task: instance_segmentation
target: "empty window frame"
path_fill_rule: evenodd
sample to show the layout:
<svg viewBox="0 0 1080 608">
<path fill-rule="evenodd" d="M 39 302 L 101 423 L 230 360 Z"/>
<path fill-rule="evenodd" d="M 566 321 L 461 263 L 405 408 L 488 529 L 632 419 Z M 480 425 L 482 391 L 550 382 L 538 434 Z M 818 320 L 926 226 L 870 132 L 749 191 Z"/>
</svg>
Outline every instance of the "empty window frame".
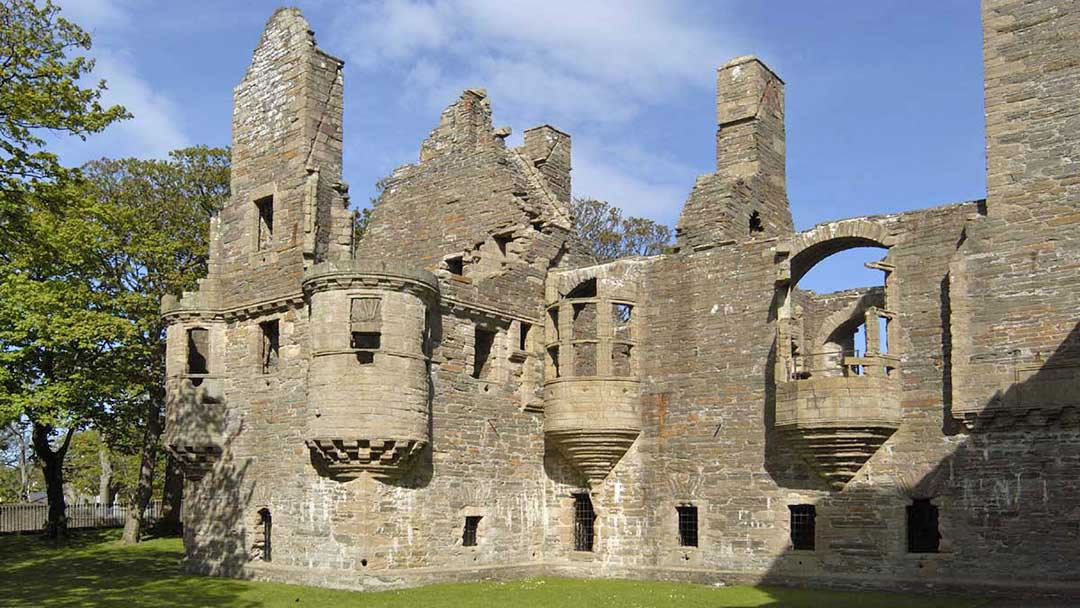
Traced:
<svg viewBox="0 0 1080 608">
<path fill-rule="evenodd" d="M 613 333 L 615 338 L 627 340 L 631 339 L 630 326 L 632 311 L 632 306 L 628 304 L 616 303 L 612 305 L 612 317 Z"/>
<path fill-rule="evenodd" d="M 749 215 L 749 234 L 753 235 L 757 233 L 764 232 L 763 222 L 759 212 L 755 210 Z"/>
<path fill-rule="evenodd" d="M 362 332 L 356 331 L 351 333 L 351 348 L 355 349 L 372 350 L 379 350 L 381 342 L 381 333 L 377 332 Z"/>
<path fill-rule="evenodd" d="M 463 256 L 455 256 L 457 257 L 447 258 L 445 261 L 447 268 L 452 275 L 463 276 L 464 264 Z"/>
<path fill-rule="evenodd" d="M 258 215 L 257 238 L 257 249 L 261 251 L 270 249 L 273 241 L 274 221 L 274 203 L 273 196 L 267 196 L 254 201 Z"/>
<path fill-rule="evenodd" d="M 204 328 L 192 328 L 187 331 L 187 374 L 209 374 L 208 364 L 209 350 L 209 331 Z"/>
<path fill-rule="evenodd" d="M 594 528 L 596 517 L 590 497 L 587 493 L 574 494 L 574 547 L 576 551 L 593 551 L 595 535 Z"/>
<path fill-rule="evenodd" d="M 698 547 L 698 507 L 691 505 L 680 505 L 676 507 L 678 518 L 678 528 L 679 542 L 680 546 L 689 547 Z"/>
<path fill-rule="evenodd" d="M 523 351 L 527 351 L 529 333 L 532 326 L 528 323 L 521 322 L 519 328 L 519 350 Z"/>
<path fill-rule="evenodd" d="M 549 319 L 551 331 L 549 335 L 554 339 L 548 341 L 557 342 L 560 338 L 559 315 L 559 307 L 553 307 L 548 310 Z"/>
<path fill-rule="evenodd" d="M 572 306 L 573 317 L 572 315 L 573 339 L 577 340 L 584 339 L 595 339 L 597 336 L 597 304 L 591 303 L 574 303 Z"/>
<path fill-rule="evenodd" d="M 500 235 L 495 235 L 493 238 L 498 248 L 500 254 L 504 259 L 508 257 L 509 253 L 509 245 L 513 240 L 513 236 L 510 234 L 504 234 Z"/>
<path fill-rule="evenodd" d="M 816 509 L 814 505 L 800 504 L 802 505 L 789 505 L 790 515 L 790 535 L 792 548 L 796 550 L 815 550 L 815 529 Z"/>
<path fill-rule="evenodd" d="M 462 539 L 462 546 L 477 546 L 477 535 L 479 523 L 483 516 L 466 516 Z"/>
<path fill-rule="evenodd" d="M 476 326 L 474 338 L 474 356 L 472 377 L 477 379 L 486 378 L 490 375 L 492 365 L 491 354 L 494 344 L 496 333 Z"/>
<path fill-rule="evenodd" d="M 555 378 L 560 377 L 559 346 L 555 345 L 548 348 L 548 353 L 549 373 Z"/>
<path fill-rule="evenodd" d="M 266 321 L 259 323 L 261 337 L 261 346 L 260 357 L 261 373 L 266 374 L 274 373 L 278 366 L 280 339 L 278 319 Z"/>
<path fill-rule="evenodd" d="M 258 523 L 261 527 L 261 557 L 262 561 L 270 562 L 272 558 L 272 517 L 269 508 L 263 508 L 258 511 L 259 518 Z"/>
<path fill-rule="evenodd" d="M 906 507 L 907 522 L 908 552 L 913 553 L 935 553 L 939 551 L 940 544 L 939 517 L 938 507 L 932 504 L 930 499 L 914 499 L 912 504 Z"/>
</svg>

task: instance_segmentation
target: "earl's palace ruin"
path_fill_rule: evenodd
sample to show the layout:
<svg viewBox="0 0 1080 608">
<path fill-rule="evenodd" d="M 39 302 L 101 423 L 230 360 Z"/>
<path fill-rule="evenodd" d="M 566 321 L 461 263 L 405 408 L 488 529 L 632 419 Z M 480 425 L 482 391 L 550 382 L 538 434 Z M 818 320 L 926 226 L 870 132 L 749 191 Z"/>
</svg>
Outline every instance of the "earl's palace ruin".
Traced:
<svg viewBox="0 0 1080 608">
<path fill-rule="evenodd" d="M 395 170 L 363 238 L 354 245 L 342 168 L 343 62 L 317 47 L 309 25 L 296 9 L 279 9 L 269 21 L 234 97 L 231 200 L 212 218 L 209 272 L 196 291 L 162 302 L 168 329 L 168 448 L 185 467 L 185 561 L 191 571 L 359 589 L 545 575 L 982 591 L 1080 592 L 1080 5 L 1074 0 L 983 0 L 987 198 L 889 215 L 842 219 L 796 233 L 785 188 L 784 81 L 754 56 L 735 59 L 717 70 L 716 171 L 696 179 L 682 211 L 672 252 L 596 265 L 587 264 L 571 223 L 571 136 L 548 124 L 525 130 L 521 147 L 508 147 L 483 90 L 470 89 L 445 110 L 413 163 Z M 798 288 L 800 279 L 823 258 L 855 246 L 880 248 L 881 286 L 823 294 Z"/>
</svg>

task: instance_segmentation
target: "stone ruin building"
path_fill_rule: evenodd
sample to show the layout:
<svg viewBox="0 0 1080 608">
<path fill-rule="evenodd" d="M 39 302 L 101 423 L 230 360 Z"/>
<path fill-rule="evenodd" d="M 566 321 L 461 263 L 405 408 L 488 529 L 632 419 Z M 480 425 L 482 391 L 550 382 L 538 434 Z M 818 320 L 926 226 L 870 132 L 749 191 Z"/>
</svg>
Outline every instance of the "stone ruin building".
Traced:
<svg viewBox="0 0 1080 608">
<path fill-rule="evenodd" d="M 1072 0 L 984 0 L 987 199 L 887 215 L 843 219 L 795 232 L 785 188 L 784 81 L 754 56 L 734 59 L 717 71 L 716 169 L 692 185 L 671 253 L 589 265 L 571 223 L 571 136 L 548 124 L 525 130 L 521 147 L 508 147 L 483 90 L 466 89 L 420 146 L 419 161 L 395 170 L 364 236 L 354 247 L 342 166 L 343 62 L 318 48 L 308 24 L 296 9 L 281 9 L 269 21 L 234 99 L 231 199 L 212 220 L 209 272 L 196 291 L 162 302 L 168 329 L 168 449 L 184 464 L 186 566 L 197 572 L 359 589 L 546 575 L 894 588 L 1076 593 L 1080 586 L 1080 7 Z M 844 249 L 880 247 L 881 286 L 824 294 L 798 288 L 799 281 L 817 262 Z M 857 353 L 854 335 L 864 326 L 867 346 Z"/>
</svg>

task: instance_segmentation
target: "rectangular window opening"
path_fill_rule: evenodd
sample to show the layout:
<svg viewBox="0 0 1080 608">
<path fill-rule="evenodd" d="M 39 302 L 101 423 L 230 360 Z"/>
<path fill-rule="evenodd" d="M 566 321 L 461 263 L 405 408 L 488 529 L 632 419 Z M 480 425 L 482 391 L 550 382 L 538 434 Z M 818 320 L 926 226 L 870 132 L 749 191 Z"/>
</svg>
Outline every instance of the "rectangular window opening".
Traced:
<svg viewBox="0 0 1080 608">
<path fill-rule="evenodd" d="M 478 379 L 485 378 L 491 373 L 491 353 L 494 343 L 496 332 L 487 330 L 478 327 L 475 328 L 474 345 L 474 361 L 472 377 Z"/>
<path fill-rule="evenodd" d="M 270 249 L 272 245 L 274 225 L 274 213 L 273 196 L 268 196 L 256 200 L 255 203 L 258 213 L 258 250 L 266 250 Z"/>
<path fill-rule="evenodd" d="M 477 535 L 479 523 L 483 516 L 466 516 L 462 540 L 462 546 L 477 546 Z"/>
<path fill-rule="evenodd" d="M 193 328 L 188 330 L 187 335 L 187 374 L 208 374 L 209 338 L 209 333 L 207 329 L 203 328 Z"/>
<path fill-rule="evenodd" d="M 504 234 L 502 235 L 495 235 L 493 238 L 498 247 L 498 249 L 503 258 L 508 257 L 508 246 L 513 239 L 513 236 L 509 234 Z"/>
<path fill-rule="evenodd" d="M 275 371 L 278 366 L 279 354 L 279 324 L 277 319 L 261 322 L 259 325 L 261 332 L 261 368 L 263 374 L 269 374 Z"/>
<path fill-rule="evenodd" d="M 632 375 L 632 345 L 621 343 L 613 343 L 611 349 L 611 359 L 612 357 L 611 367 L 613 376 L 628 376 Z"/>
<path fill-rule="evenodd" d="M 522 322 L 519 328 L 519 350 L 523 351 L 527 351 L 528 338 L 529 332 L 532 326 L 530 324 Z"/>
<path fill-rule="evenodd" d="M 572 319 L 573 331 L 573 339 L 577 340 L 584 339 L 595 339 L 597 336 L 597 310 L 596 303 L 574 303 L 572 307 L 573 315 Z"/>
<path fill-rule="evenodd" d="M 694 547 L 698 547 L 698 507 L 690 505 L 681 505 L 676 507 L 678 515 L 678 530 L 680 546 Z"/>
<path fill-rule="evenodd" d="M 464 262 L 462 256 L 457 256 L 445 260 L 447 268 L 452 275 L 463 276 Z"/>
<path fill-rule="evenodd" d="M 574 494 L 574 545 L 576 551 L 593 551 L 594 543 L 594 525 L 596 517 L 590 497 L 587 493 Z"/>
<path fill-rule="evenodd" d="M 558 307 L 553 307 L 548 310 L 548 313 L 552 330 L 550 334 L 553 338 L 551 341 L 555 342 L 559 341 L 559 311 Z"/>
<path fill-rule="evenodd" d="M 807 505 L 789 505 L 790 515 L 790 536 L 793 550 L 815 550 L 815 529 L 816 509 L 814 505 Z"/>
<path fill-rule="evenodd" d="M 938 507 L 932 504 L 930 499 L 914 499 L 912 504 L 906 507 L 908 542 L 908 553 L 934 553 L 939 552 L 941 535 L 939 529 L 939 512 Z"/>
<path fill-rule="evenodd" d="M 355 349 L 376 350 L 380 348 L 381 336 L 379 332 L 358 332 L 351 332 L 351 348 Z"/>
<path fill-rule="evenodd" d="M 548 349 L 549 362 L 550 366 L 550 371 L 553 377 L 556 378 L 560 377 L 559 358 L 559 346 L 553 346 Z"/>
</svg>

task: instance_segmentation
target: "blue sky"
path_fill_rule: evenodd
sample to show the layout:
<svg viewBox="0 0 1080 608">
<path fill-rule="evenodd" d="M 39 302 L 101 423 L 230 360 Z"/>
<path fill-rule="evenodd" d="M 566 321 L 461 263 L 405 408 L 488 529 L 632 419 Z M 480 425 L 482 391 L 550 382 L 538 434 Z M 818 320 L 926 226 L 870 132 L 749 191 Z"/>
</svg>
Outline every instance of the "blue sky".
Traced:
<svg viewBox="0 0 1080 608">
<path fill-rule="evenodd" d="M 735 56 L 755 53 L 786 81 L 788 192 L 798 230 L 826 220 L 927 207 L 985 197 L 984 127 L 979 3 L 974 0 L 898 1 L 797 0 L 686 2 L 671 0 L 547 0 L 541 3 L 504 0 L 409 0 L 397 2 L 299 1 L 321 47 L 345 60 L 345 173 L 354 201 L 367 201 L 375 181 L 398 165 L 417 160 L 420 142 L 437 123 L 439 112 L 467 87 L 488 88 L 497 126 L 510 125 L 517 143 L 524 128 L 550 122 L 573 135 L 574 193 L 605 199 L 632 213 L 673 225 L 697 175 L 713 171 L 715 68 Z M 264 25 L 277 4 L 254 1 L 61 0 L 65 15 L 93 34 L 99 76 L 109 81 L 108 101 L 125 104 L 136 117 L 84 142 L 56 140 L 51 145 L 68 165 L 103 156 L 160 157 L 170 149 L 195 144 L 229 144 L 232 89 L 241 78 Z M 851 273 L 828 265 L 817 269 L 802 283 L 820 290 L 845 287 L 858 276 L 878 282 L 878 273 Z M 841 260 L 866 259 L 881 257 L 854 252 Z"/>
</svg>

